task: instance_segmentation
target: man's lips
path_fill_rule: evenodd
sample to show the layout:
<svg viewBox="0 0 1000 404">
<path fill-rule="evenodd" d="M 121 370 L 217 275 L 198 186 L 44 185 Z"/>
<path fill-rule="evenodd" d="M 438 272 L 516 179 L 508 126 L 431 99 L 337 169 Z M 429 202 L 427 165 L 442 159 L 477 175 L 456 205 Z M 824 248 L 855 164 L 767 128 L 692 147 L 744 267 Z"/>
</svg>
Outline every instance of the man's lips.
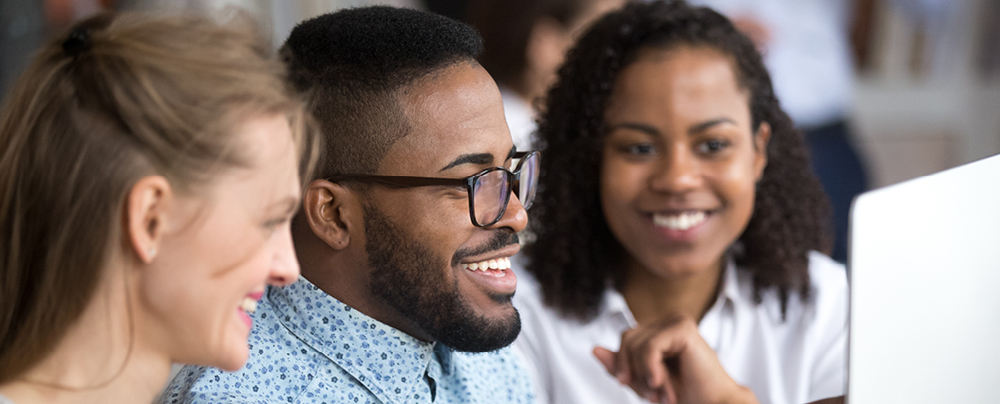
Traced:
<svg viewBox="0 0 1000 404">
<path fill-rule="evenodd" d="M 482 261 L 478 263 L 460 264 L 463 269 L 486 271 L 489 270 L 504 270 L 509 269 L 511 265 L 509 257 L 500 257 L 502 258 L 491 259 L 486 261 Z"/>
<path fill-rule="evenodd" d="M 490 253 L 463 259 L 459 266 L 468 272 L 476 282 L 490 290 L 492 294 L 508 295 L 514 293 L 517 281 L 516 276 L 510 269 L 510 258 L 520 250 L 520 244 L 512 244 Z"/>
<path fill-rule="evenodd" d="M 489 265 L 489 261 L 496 261 L 505 260 L 509 267 L 509 258 L 517 253 L 521 249 L 520 245 L 515 243 L 489 253 L 471 257 L 463 258 L 460 262 L 460 266 L 466 269 L 470 268 L 472 264 L 480 264 L 485 262 Z"/>
</svg>

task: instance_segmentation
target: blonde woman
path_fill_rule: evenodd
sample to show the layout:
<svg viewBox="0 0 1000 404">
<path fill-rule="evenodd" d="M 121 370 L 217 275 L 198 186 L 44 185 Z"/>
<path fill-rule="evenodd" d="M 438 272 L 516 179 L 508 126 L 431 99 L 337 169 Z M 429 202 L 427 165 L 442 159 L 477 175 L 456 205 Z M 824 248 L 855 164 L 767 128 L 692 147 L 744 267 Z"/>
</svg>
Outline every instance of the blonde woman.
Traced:
<svg viewBox="0 0 1000 404">
<path fill-rule="evenodd" d="M 248 357 L 249 316 L 267 283 L 285 285 L 297 279 L 299 269 L 292 247 L 289 222 L 298 205 L 301 182 L 313 164 L 316 139 L 300 104 L 284 85 L 284 69 L 252 26 L 235 21 L 223 25 L 198 16 L 103 15 L 85 20 L 44 48 L 10 94 L 0 114 L 0 403 L 150 402 L 166 381 L 171 362 L 203 364 L 235 371 Z"/>
</svg>

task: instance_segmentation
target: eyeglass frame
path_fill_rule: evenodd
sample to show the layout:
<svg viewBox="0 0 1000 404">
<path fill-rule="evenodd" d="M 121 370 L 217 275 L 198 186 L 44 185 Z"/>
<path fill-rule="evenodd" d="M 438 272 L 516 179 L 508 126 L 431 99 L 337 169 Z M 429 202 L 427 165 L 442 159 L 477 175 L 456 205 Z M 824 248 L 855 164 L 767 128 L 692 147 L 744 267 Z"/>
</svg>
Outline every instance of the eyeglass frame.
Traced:
<svg viewBox="0 0 1000 404">
<path fill-rule="evenodd" d="M 327 181 L 336 183 L 344 181 L 352 181 L 369 182 L 399 188 L 409 188 L 429 186 L 465 186 L 469 197 L 469 210 L 470 218 L 474 226 L 482 228 L 494 225 L 503 218 L 512 193 L 519 193 L 515 188 L 515 182 L 519 186 L 519 175 L 523 163 L 530 155 L 536 155 L 540 165 L 541 151 L 525 151 L 515 153 L 512 157 L 520 160 L 513 171 L 504 167 L 498 166 L 487 168 L 475 174 L 462 178 L 421 177 L 417 176 L 394 176 L 355 174 L 336 175 L 326 178 Z M 474 186 L 477 179 L 494 171 L 504 171 L 507 175 L 508 190 L 506 196 L 506 200 L 502 205 L 496 218 L 488 224 L 480 224 L 475 216 L 474 197 Z M 526 210 L 533 204 L 533 200 L 526 206 L 521 205 Z"/>
</svg>

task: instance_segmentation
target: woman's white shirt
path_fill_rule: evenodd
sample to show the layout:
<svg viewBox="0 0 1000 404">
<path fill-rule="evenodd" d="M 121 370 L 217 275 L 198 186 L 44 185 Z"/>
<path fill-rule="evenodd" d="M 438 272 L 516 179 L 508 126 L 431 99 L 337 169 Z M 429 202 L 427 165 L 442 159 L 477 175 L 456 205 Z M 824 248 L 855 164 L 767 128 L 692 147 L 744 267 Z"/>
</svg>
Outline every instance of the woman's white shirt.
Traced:
<svg viewBox="0 0 1000 404">
<path fill-rule="evenodd" d="M 822 254 L 813 252 L 808 259 L 812 293 L 805 303 L 795 294 L 788 300 L 787 315 L 783 321 L 778 294 L 772 288 L 762 292 L 762 303 L 754 304 L 751 274 L 730 263 L 725 270 L 722 288 L 717 300 L 699 323 L 699 332 L 716 354 L 727 373 L 739 384 L 751 389 L 761 403 L 784 404 L 800 404 L 845 394 L 848 286 L 844 267 Z M 603 302 L 596 317 L 587 323 L 561 315 L 543 303 L 540 286 L 532 275 L 521 269 L 514 303 L 521 315 L 522 331 L 513 345 L 524 361 L 533 382 L 539 403 L 578 404 L 647 403 L 609 374 L 591 353 L 596 345 L 618 351 L 623 333 L 637 324 L 622 295 L 611 287 L 605 291 Z"/>
</svg>

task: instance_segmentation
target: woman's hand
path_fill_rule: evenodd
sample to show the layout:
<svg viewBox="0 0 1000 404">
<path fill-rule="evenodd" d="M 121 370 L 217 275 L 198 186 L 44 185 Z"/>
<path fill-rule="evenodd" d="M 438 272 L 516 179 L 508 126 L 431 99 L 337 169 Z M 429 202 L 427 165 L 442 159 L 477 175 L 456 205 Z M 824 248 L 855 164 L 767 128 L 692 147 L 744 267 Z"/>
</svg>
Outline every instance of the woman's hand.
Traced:
<svg viewBox="0 0 1000 404">
<path fill-rule="evenodd" d="M 623 333 L 620 351 L 614 352 L 600 347 L 594 348 L 594 354 L 612 375 L 622 383 L 631 387 L 638 395 L 656 403 L 685 404 L 715 404 L 758 403 L 750 390 L 739 385 L 725 372 L 713 351 L 701 337 L 694 320 L 686 315 L 661 320 L 655 323 L 629 330 Z"/>
</svg>

